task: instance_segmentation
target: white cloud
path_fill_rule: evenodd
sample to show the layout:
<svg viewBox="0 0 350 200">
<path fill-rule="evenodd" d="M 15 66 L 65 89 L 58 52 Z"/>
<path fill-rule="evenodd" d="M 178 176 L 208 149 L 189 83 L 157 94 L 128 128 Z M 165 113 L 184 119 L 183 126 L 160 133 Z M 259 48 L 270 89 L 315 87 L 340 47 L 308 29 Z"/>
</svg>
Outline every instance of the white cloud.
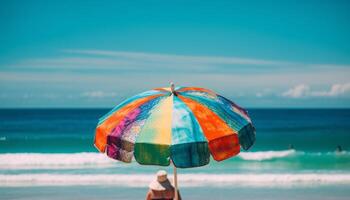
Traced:
<svg viewBox="0 0 350 200">
<path fill-rule="evenodd" d="M 12 92 L 10 93 L 2 93 L 0 94 L 0 98 L 7 98 L 7 99 L 15 97 L 15 98 L 20 99 L 35 99 L 33 98 L 40 99 L 55 99 L 62 98 L 62 95 L 57 93 L 53 93 L 39 92 L 34 92 L 30 93 L 26 92 L 25 93 L 21 92 L 21 93 L 16 92 Z"/>
<path fill-rule="evenodd" d="M 261 92 L 257 92 L 256 95 L 256 97 L 260 97 L 259 98 L 263 97 L 263 94 Z"/>
<path fill-rule="evenodd" d="M 88 91 L 90 92 L 85 92 L 80 95 L 84 97 L 95 98 L 100 98 L 111 97 L 115 97 L 117 94 L 113 92 L 96 91 L 95 91 Z"/>
<path fill-rule="evenodd" d="M 229 64 L 252 65 L 283 65 L 290 64 L 292 63 L 273 60 L 268 60 L 249 58 L 233 57 L 211 56 L 190 56 L 186 55 L 166 54 L 153 53 L 143 52 L 131 52 L 117 51 L 95 50 L 64 50 L 64 52 L 72 54 L 86 55 L 95 56 L 104 56 L 118 58 L 125 58 L 134 60 L 138 60 L 156 62 L 179 63 L 190 63 L 213 64 Z"/>
<path fill-rule="evenodd" d="M 40 68 L 41 67 L 69 67 L 86 66 L 87 68 L 92 67 L 96 67 L 96 69 L 106 66 L 106 67 L 111 66 L 126 66 L 134 63 L 129 61 L 117 60 L 109 58 L 89 57 L 77 57 L 65 56 L 65 57 L 43 58 L 34 59 L 30 59 L 24 60 L 18 63 L 18 64 L 23 65 L 29 65 L 31 66 Z"/>
<path fill-rule="evenodd" d="M 342 84 L 335 84 L 331 85 L 329 90 L 314 90 L 308 85 L 304 84 L 300 84 L 282 93 L 282 96 L 287 97 L 295 98 L 310 97 L 333 97 L 342 96 L 347 94 L 350 93 L 350 83 L 346 83 Z"/>
<path fill-rule="evenodd" d="M 22 60 L 17 60 L 1 69 L 4 72 L 14 70 L 25 72 L 38 72 L 40 69 L 40 73 L 47 72 L 55 73 L 59 72 L 78 73 L 126 73 L 143 74 L 147 73 L 178 74 L 190 73 L 197 74 L 260 74 L 266 73 L 271 74 L 298 72 L 298 76 L 307 72 L 314 72 L 314 69 L 318 69 L 319 72 L 323 71 L 349 71 L 350 65 L 345 64 L 343 65 L 332 64 L 306 63 L 301 63 L 289 61 L 274 60 L 250 58 L 239 57 L 209 56 L 198 56 L 154 53 L 144 52 L 131 52 L 117 51 L 95 50 L 83 50 L 62 50 L 63 54 L 58 56 L 41 58 L 30 58 Z"/>
<path fill-rule="evenodd" d="M 286 97 L 297 98 L 303 97 L 307 95 L 309 93 L 310 89 L 310 87 L 309 86 L 304 84 L 299 84 L 301 85 L 298 85 L 282 93 L 282 96 Z"/>
<path fill-rule="evenodd" d="M 101 56 L 106 57 L 122 59 L 137 61 L 156 63 L 180 64 L 193 64 L 224 65 L 241 65 L 262 66 L 291 67 L 320 68 L 324 69 L 337 68 L 345 68 L 350 67 L 350 65 L 345 64 L 337 65 L 339 64 L 319 63 L 313 63 L 311 64 L 294 62 L 290 61 L 261 59 L 241 57 L 235 57 L 213 56 L 194 56 L 188 55 L 166 54 L 157 53 L 141 52 L 110 51 L 105 50 L 91 49 L 70 49 L 68 50 L 63 50 L 63 52 L 75 55 Z"/>
<path fill-rule="evenodd" d="M 349 83 L 350 65 L 339 65 L 300 63 L 285 61 L 216 56 L 198 56 L 133 52 L 89 50 L 70 50 L 56 56 L 41 58 L 28 58 L 24 60 L 16 60 L 10 65 L 2 64 L 0 71 L 0 88 L 2 92 L 9 91 L 8 97 L 1 96 L 2 99 L 15 99 L 14 96 L 29 91 L 41 92 L 44 88 L 50 91 L 65 94 L 53 102 L 66 98 L 70 98 L 72 102 L 82 98 L 88 102 L 111 102 L 119 98 L 127 97 L 151 88 L 167 86 L 171 80 L 180 86 L 199 86 L 209 88 L 225 96 L 239 98 L 243 98 L 252 102 L 275 99 L 282 96 L 290 98 L 317 97 L 329 97 L 344 96 L 349 93 L 349 84 L 334 84 L 334 82 Z M 327 89 L 318 88 L 322 85 L 327 85 Z M 54 96 L 47 96 L 46 98 L 54 98 Z M 264 90 L 271 87 L 271 91 Z M 287 90 L 291 86 L 296 86 Z"/>
<path fill-rule="evenodd" d="M 316 91 L 311 94 L 314 96 L 326 96 L 330 97 L 339 96 L 343 95 L 347 93 L 350 93 L 350 83 L 347 83 L 343 84 L 333 84 L 330 89 L 329 91 Z"/>
<path fill-rule="evenodd" d="M 263 90 L 256 93 L 255 94 L 256 97 L 261 98 L 272 95 L 273 94 L 273 90 L 270 88 L 267 88 L 263 89 Z"/>
</svg>

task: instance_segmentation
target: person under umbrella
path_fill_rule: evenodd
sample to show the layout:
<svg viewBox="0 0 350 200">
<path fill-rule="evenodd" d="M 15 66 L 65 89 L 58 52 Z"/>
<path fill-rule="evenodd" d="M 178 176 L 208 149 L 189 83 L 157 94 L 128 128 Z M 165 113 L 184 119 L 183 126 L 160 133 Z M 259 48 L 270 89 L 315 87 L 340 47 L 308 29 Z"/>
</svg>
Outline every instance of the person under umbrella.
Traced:
<svg viewBox="0 0 350 200">
<path fill-rule="evenodd" d="M 175 189 L 167 177 L 167 172 L 163 170 L 161 170 L 157 172 L 157 178 L 150 183 L 149 186 L 149 190 L 146 196 L 146 200 L 171 200 L 175 198 Z M 181 200 L 181 197 L 179 191 L 177 191 L 178 193 L 178 199 Z"/>
</svg>

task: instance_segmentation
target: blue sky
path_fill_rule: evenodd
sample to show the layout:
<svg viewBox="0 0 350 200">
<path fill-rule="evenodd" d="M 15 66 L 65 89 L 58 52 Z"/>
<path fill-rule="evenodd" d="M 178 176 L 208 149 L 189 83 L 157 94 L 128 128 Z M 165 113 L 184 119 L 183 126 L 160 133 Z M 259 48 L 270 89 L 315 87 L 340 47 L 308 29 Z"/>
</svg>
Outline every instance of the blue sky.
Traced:
<svg viewBox="0 0 350 200">
<path fill-rule="evenodd" d="M 112 107 L 128 96 L 156 87 L 168 86 L 171 81 L 180 86 L 198 86 L 210 88 L 245 107 L 350 107 L 350 11 L 350 3 L 346 1 L 214 1 L 178 1 L 174 2 L 158 1 L 42 1 L 10 1 L 0 0 L 0 107 Z"/>
</svg>

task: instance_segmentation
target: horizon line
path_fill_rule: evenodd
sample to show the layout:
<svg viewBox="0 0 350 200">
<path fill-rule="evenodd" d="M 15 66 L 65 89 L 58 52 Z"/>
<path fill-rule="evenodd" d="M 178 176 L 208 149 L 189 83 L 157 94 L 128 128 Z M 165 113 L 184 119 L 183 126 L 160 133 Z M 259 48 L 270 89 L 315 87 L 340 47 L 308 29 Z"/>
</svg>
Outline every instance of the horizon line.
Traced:
<svg viewBox="0 0 350 200">
<path fill-rule="evenodd" d="M 0 107 L 0 110 L 12 110 L 19 109 L 17 110 L 24 109 L 22 110 L 29 109 L 36 109 L 38 110 L 43 109 L 41 110 L 50 109 L 55 109 L 57 110 L 62 109 L 66 109 L 66 110 L 70 109 L 74 110 L 73 109 L 79 110 L 78 109 L 84 110 L 83 109 L 89 110 L 87 109 L 93 110 L 100 109 L 104 109 L 108 110 L 109 109 L 113 109 L 115 106 L 111 107 Z M 293 109 L 297 110 L 299 109 L 312 110 L 319 109 L 317 110 L 326 109 L 350 109 L 350 107 L 244 107 L 244 109 Z"/>
</svg>

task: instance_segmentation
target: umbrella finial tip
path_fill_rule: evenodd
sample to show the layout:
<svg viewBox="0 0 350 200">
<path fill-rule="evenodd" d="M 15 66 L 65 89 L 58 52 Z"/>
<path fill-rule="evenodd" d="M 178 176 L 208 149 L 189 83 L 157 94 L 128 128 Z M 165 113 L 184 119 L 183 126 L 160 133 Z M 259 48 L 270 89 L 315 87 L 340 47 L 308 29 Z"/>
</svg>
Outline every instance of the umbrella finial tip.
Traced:
<svg viewBox="0 0 350 200">
<path fill-rule="evenodd" d="M 171 81 L 170 86 L 172 94 L 176 95 L 175 88 L 175 84 L 172 82 Z"/>
</svg>

